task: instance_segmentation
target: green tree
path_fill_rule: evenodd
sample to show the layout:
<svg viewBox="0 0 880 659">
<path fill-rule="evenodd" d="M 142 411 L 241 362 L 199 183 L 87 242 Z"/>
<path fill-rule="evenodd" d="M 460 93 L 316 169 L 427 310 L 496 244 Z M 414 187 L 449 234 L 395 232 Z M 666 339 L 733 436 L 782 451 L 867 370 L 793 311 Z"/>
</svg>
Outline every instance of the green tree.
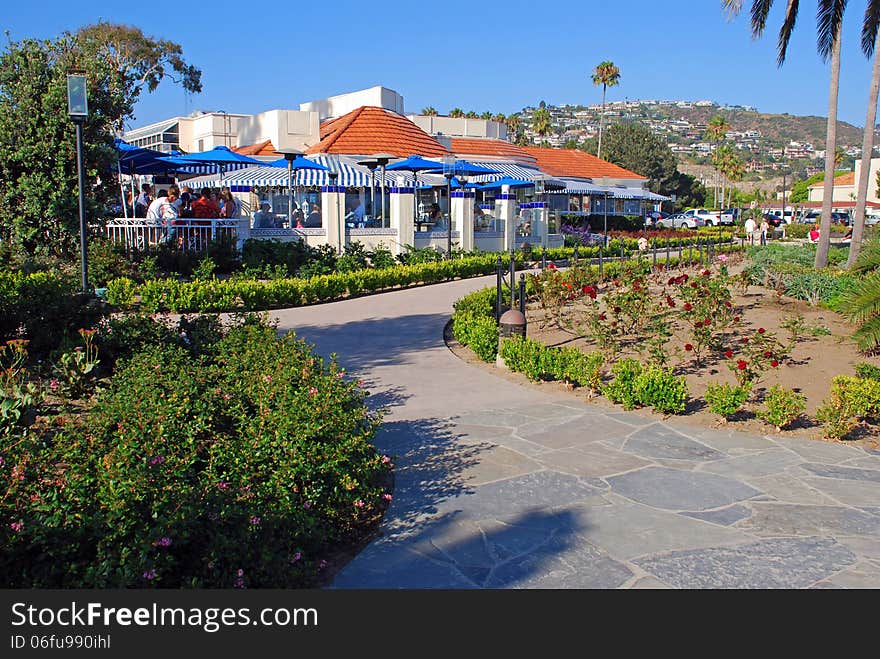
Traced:
<svg viewBox="0 0 880 659">
<path fill-rule="evenodd" d="M 492 120 L 499 123 L 506 123 L 507 117 L 502 113 L 498 113 L 494 115 L 493 114 Z"/>
<path fill-rule="evenodd" d="M 421 115 L 426 116 L 438 116 L 438 111 L 432 106 L 427 106 L 421 110 Z"/>
<path fill-rule="evenodd" d="M 717 153 L 726 138 L 727 132 L 731 130 L 731 126 L 727 120 L 721 115 L 716 115 L 708 122 L 704 137 L 715 144 L 715 151 L 713 155 L 712 162 L 716 172 L 714 207 L 718 208 L 718 178 L 719 170 L 718 163 L 723 159 L 723 155 Z"/>
<path fill-rule="evenodd" d="M 646 126 L 640 123 L 619 123 L 609 126 L 606 132 L 605 143 L 606 160 L 648 178 L 648 186 L 652 191 L 664 194 L 671 192 L 677 168 L 676 158 L 665 141 L 654 133 Z"/>
<path fill-rule="evenodd" d="M 816 183 L 820 182 L 824 180 L 824 172 L 820 172 L 805 179 L 798 181 L 792 185 L 791 192 L 789 199 L 792 203 L 800 203 L 808 201 L 809 191 L 809 187 Z M 836 177 L 846 173 L 843 171 L 835 171 L 834 176 Z"/>
<path fill-rule="evenodd" d="M 551 126 L 551 117 L 549 111 L 545 108 L 539 108 L 534 112 L 532 120 L 532 128 L 539 136 L 544 137 L 550 132 Z"/>
<path fill-rule="evenodd" d="M 467 118 L 478 118 L 478 114 L 474 111 L 473 110 L 466 112 L 464 116 Z"/>
<path fill-rule="evenodd" d="M 479 115 L 480 120 L 481 119 L 488 120 L 491 120 L 493 115 L 490 111 L 486 111 Z"/>
<path fill-rule="evenodd" d="M 600 118 L 598 144 L 596 155 L 601 159 L 603 126 L 604 120 L 606 95 L 607 87 L 611 86 L 615 86 L 619 84 L 620 76 L 619 68 L 610 61 L 603 61 L 595 67 L 594 71 L 591 78 L 594 85 L 602 85 L 602 108 Z"/>
<path fill-rule="evenodd" d="M 28 255 L 49 254 L 72 258 L 76 255 L 79 231 L 75 131 L 67 115 L 66 76 L 69 69 L 84 70 L 87 80 L 89 115 L 83 127 L 87 216 L 95 229 L 117 196 L 114 139 L 117 130 L 132 116 L 135 104 L 142 90 L 152 91 L 167 77 L 180 83 L 190 92 L 200 92 L 200 72 L 183 61 L 179 45 L 145 36 L 137 28 L 101 23 L 49 40 L 10 41 L 0 56 L 0 177 L 0 238 Z"/>
<path fill-rule="evenodd" d="M 464 111 L 460 108 L 456 107 L 451 110 L 450 111 L 448 115 L 451 118 L 460 118 L 464 117 Z"/>
</svg>

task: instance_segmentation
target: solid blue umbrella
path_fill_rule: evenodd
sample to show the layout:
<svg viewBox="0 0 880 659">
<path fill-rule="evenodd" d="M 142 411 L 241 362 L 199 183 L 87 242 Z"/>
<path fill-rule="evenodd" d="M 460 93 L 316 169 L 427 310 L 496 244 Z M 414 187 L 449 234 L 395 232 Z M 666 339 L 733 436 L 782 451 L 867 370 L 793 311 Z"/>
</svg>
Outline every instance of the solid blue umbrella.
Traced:
<svg viewBox="0 0 880 659">
<path fill-rule="evenodd" d="M 291 162 L 291 169 L 295 170 L 306 169 L 329 171 L 329 168 L 308 159 L 298 154 Z M 281 168 L 288 168 L 288 162 L 286 158 L 279 158 L 281 159 L 260 164 Z"/>
<path fill-rule="evenodd" d="M 465 160 L 457 160 L 451 164 L 443 164 L 431 170 L 425 170 L 434 173 L 446 174 L 451 172 L 455 176 L 466 176 L 488 174 L 497 174 L 501 171 L 472 163 Z"/>
<path fill-rule="evenodd" d="M 121 174 L 124 172 L 131 176 L 132 200 L 135 196 L 134 175 L 168 174 L 168 172 L 175 169 L 175 165 L 188 163 L 181 163 L 171 162 L 165 153 L 154 150 L 136 146 L 117 138 L 113 143 L 118 152 L 117 169 L 120 176 L 120 188 L 122 192 Z M 123 207 L 126 217 L 128 208 L 123 195 Z"/>
<path fill-rule="evenodd" d="M 481 185 L 480 188 L 484 190 L 491 189 L 500 189 L 505 185 L 510 186 L 510 188 L 518 188 L 531 187 L 535 185 L 534 181 L 529 181 L 521 179 L 517 179 L 509 176 L 505 176 L 495 181 Z"/>
<path fill-rule="evenodd" d="M 218 166 L 222 180 L 223 174 L 227 167 L 237 167 L 251 165 L 262 165 L 262 162 L 235 152 L 224 146 L 217 146 L 212 149 L 207 151 L 163 158 L 164 161 L 176 165 L 213 164 Z"/>
<path fill-rule="evenodd" d="M 387 171 L 409 171 L 413 173 L 414 185 L 416 190 L 422 189 L 426 186 L 419 186 L 418 181 L 418 171 L 428 171 L 433 170 L 440 166 L 442 167 L 442 163 L 426 159 L 418 154 L 413 154 L 405 159 L 385 166 Z M 414 221 L 417 217 L 417 205 L 414 198 L 413 210 L 414 214 Z"/>
</svg>

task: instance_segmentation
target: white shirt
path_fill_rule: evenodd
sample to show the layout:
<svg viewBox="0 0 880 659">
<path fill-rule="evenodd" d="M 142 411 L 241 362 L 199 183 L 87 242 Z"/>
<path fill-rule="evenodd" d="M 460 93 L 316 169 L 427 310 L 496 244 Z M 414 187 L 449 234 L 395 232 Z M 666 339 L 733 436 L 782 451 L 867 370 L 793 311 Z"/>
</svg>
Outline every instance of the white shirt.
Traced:
<svg viewBox="0 0 880 659">
<path fill-rule="evenodd" d="M 162 207 L 165 203 L 168 197 L 159 197 L 152 201 L 147 211 L 146 219 L 154 220 L 158 220 L 162 219 Z"/>
<path fill-rule="evenodd" d="M 749 218 L 745 221 L 744 228 L 747 233 L 751 233 L 755 231 L 757 227 L 755 222 L 753 218 Z"/>
</svg>

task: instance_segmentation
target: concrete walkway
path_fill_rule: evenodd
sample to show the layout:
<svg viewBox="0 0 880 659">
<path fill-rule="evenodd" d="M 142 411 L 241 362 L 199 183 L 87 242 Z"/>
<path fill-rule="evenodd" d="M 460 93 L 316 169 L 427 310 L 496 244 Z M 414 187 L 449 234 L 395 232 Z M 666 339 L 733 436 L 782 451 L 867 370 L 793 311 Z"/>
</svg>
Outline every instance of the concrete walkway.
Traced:
<svg viewBox="0 0 880 659">
<path fill-rule="evenodd" d="M 840 444 L 697 428 L 581 403 L 575 397 L 537 392 L 463 363 L 443 343 L 442 332 L 456 298 L 495 282 L 493 276 L 277 312 L 281 329 L 292 329 L 326 355 L 337 353 L 346 369 L 367 382 L 372 405 L 390 409 L 376 444 L 395 459 L 396 487 L 380 536 L 336 576 L 334 588 L 880 588 L 880 452 Z"/>
</svg>

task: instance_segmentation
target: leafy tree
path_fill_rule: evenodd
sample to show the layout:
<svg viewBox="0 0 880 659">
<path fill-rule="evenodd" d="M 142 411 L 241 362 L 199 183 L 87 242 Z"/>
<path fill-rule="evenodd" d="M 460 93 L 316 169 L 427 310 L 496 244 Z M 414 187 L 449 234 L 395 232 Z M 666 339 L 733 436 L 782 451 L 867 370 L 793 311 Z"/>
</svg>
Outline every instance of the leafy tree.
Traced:
<svg viewBox="0 0 880 659">
<path fill-rule="evenodd" d="M 456 107 L 451 110 L 450 111 L 448 116 L 451 118 L 460 118 L 464 117 L 464 111 L 460 108 Z"/>
<path fill-rule="evenodd" d="M 464 116 L 467 118 L 478 118 L 478 116 L 476 112 L 472 110 L 467 112 Z"/>
<path fill-rule="evenodd" d="M 540 108 L 533 113 L 532 124 L 533 129 L 539 136 L 544 137 L 550 132 L 551 124 L 551 117 L 549 111 L 544 108 Z"/>
<path fill-rule="evenodd" d="M 493 115 L 490 111 L 486 111 L 479 115 L 480 120 L 481 119 L 488 120 L 491 120 Z"/>
<path fill-rule="evenodd" d="M 498 113 L 494 115 L 493 114 L 492 120 L 499 123 L 506 123 L 507 117 L 502 113 Z"/>
<path fill-rule="evenodd" d="M 726 138 L 727 132 L 731 130 L 731 126 L 727 120 L 721 115 L 716 115 L 708 122 L 704 137 L 715 143 L 716 149 L 715 148 L 716 155 L 713 156 L 712 163 L 716 170 L 715 195 L 714 206 L 718 207 L 718 183 L 717 176 L 720 171 L 718 165 L 725 156 L 717 153 Z"/>
<path fill-rule="evenodd" d="M 127 119 L 132 118 L 135 104 L 142 90 L 152 91 L 166 77 L 181 83 L 188 91 L 200 92 L 200 72 L 183 61 L 179 45 L 145 36 L 137 28 L 101 23 L 49 40 L 10 41 L 0 57 L 0 238 L 26 255 L 49 254 L 70 257 L 76 256 L 79 231 L 75 130 L 67 114 L 66 75 L 71 68 L 86 72 L 89 115 L 83 126 L 87 215 L 94 227 L 116 197 L 114 135 Z"/>
<path fill-rule="evenodd" d="M 597 65 L 591 77 L 592 81 L 594 85 L 602 85 L 602 111 L 600 117 L 598 145 L 596 153 L 597 157 L 601 158 L 602 144 L 603 126 L 605 111 L 606 89 L 610 86 L 615 86 L 619 84 L 620 74 L 619 68 L 610 61 L 604 61 Z"/>
<path fill-rule="evenodd" d="M 437 116 L 438 112 L 433 106 L 427 106 L 421 110 L 421 115 L 426 116 Z"/>
<path fill-rule="evenodd" d="M 797 182 L 792 185 L 791 192 L 789 199 L 792 203 L 801 203 L 808 200 L 809 191 L 809 187 L 814 184 L 824 180 L 824 172 L 820 172 L 802 180 Z M 835 171 L 835 178 L 845 173 L 844 171 Z"/>
<path fill-rule="evenodd" d="M 676 158 L 664 140 L 655 134 L 646 126 L 640 123 L 618 123 L 608 127 L 605 140 L 606 160 L 637 173 L 648 179 L 649 189 L 665 195 L 671 189 L 677 168 Z"/>
</svg>

